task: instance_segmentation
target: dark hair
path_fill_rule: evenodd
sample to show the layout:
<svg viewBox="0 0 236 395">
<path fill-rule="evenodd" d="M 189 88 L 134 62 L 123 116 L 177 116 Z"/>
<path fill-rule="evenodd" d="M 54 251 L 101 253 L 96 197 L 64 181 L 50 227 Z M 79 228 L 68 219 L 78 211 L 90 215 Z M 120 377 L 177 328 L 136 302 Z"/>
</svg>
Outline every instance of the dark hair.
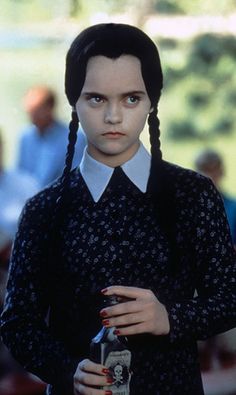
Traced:
<svg viewBox="0 0 236 395">
<path fill-rule="evenodd" d="M 72 120 L 70 124 L 69 142 L 68 146 L 66 164 L 63 174 L 63 185 L 64 195 L 69 178 L 73 156 L 74 143 L 79 121 L 75 109 L 76 102 L 79 98 L 85 79 L 88 60 L 93 56 L 100 55 L 115 59 L 125 54 L 135 56 L 140 60 L 142 76 L 151 104 L 152 110 L 148 117 L 152 159 L 151 162 L 151 169 L 148 184 L 148 191 L 150 192 L 157 210 L 156 210 L 164 230 L 169 234 L 169 239 L 174 240 L 173 231 L 173 222 L 174 218 L 169 209 L 163 211 L 163 207 L 169 206 L 168 196 L 166 196 L 165 179 L 165 168 L 160 147 L 160 137 L 159 120 L 157 115 L 158 111 L 158 105 L 163 85 L 163 77 L 159 54 L 156 46 L 152 40 L 142 31 L 136 27 L 124 24 L 119 24 L 109 23 L 95 25 L 88 28 L 81 32 L 74 40 L 67 54 L 66 60 L 65 83 L 65 92 L 69 102 L 72 107 Z"/>
<path fill-rule="evenodd" d="M 144 32 L 137 28 L 129 25 L 108 23 L 110 24 L 100 24 L 87 28 L 79 34 L 73 42 L 67 54 L 66 62 L 65 85 L 65 91 L 70 104 L 74 107 L 78 99 L 85 80 L 86 70 L 88 60 L 93 56 L 100 55 L 115 59 L 125 54 L 133 55 L 140 60 L 143 79 L 146 87 L 147 92 L 151 102 L 152 107 L 156 107 L 159 100 L 163 82 L 160 60 L 156 45 Z"/>
</svg>

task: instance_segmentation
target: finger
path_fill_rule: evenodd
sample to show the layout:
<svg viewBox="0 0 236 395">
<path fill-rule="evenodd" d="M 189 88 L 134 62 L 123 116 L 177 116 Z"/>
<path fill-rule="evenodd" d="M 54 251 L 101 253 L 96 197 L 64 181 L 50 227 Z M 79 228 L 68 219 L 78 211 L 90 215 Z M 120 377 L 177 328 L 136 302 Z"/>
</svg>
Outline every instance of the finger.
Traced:
<svg viewBox="0 0 236 395">
<path fill-rule="evenodd" d="M 119 303 L 116 305 L 104 308 L 100 311 L 100 313 L 101 317 L 106 318 L 104 319 L 116 316 L 139 312 L 143 310 L 143 302 L 141 301 L 139 302 L 135 300 L 135 301 L 128 302 L 124 303 Z"/>
<path fill-rule="evenodd" d="M 108 319 L 104 319 L 102 322 L 103 326 L 104 326 L 107 328 L 111 327 L 115 327 L 117 328 L 131 325 L 141 323 L 145 321 L 146 321 L 146 316 L 145 312 L 139 312 L 137 313 L 127 314 L 116 317 L 113 317 Z"/>
<path fill-rule="evenodd" d="M 83 384 L 84 386 L 95 387 L 102 387 L 111 385 L 113 382 L 113 381 L 110 376 L 103 376 L 89 373 L 81 371 L 78 371 L 76 375 L 74 377 L 74 384 Z"/>
<path fill-rule="evenodd" d="M 147 323 L 143 322 L 144 323 L 140 323 L 128 326 L 124 328 L 118 327 L 120 328 L 116 329 L 116 334 L 119 336 L 130 336 L 139 334 L 150 333 L 149 325 Z"/>
<path fill-rule="evenodd" d="M 107 368 L 103 365 L 95 363 L 92 361 L 88 359 L 83 359 L 78 365 L 78 369 L 82 371 L 87 372 L 93 373 L 99 375 L 106 375 L 107 373 Z"/>
<path fill-rule="evenodd" d="M 102 293 L 106 296 L 115 295 L 133 299 L 139 298 L 138 297 L 147 295 L 147 293 L 151 293 L 151 291 L 146 289 L 136 287 L 118 286 L 111 286 L 102 290 Z"/>
</svg>

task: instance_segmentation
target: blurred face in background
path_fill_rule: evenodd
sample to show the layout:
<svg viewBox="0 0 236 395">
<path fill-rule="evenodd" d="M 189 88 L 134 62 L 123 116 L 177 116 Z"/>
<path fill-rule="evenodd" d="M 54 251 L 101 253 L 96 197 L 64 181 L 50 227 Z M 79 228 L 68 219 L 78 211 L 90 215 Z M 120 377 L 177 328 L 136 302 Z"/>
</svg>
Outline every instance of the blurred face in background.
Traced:
<svg viewBox="0 0 236 395">
<path fill-rule="evenodd" d="M 28 91 L 23 101 L 24 108 L 29 117 L 31 121 L 38 129 L 40 133 L 43 133 L 48 126 L 53 122 L 54 116 L 54 104 L 50 98 L 50 92 L 45 88 L 35 88 Z"/>
<path fill-rule="evenodd" d="M 202 173 L 211 179 L 217 188 L 219 188 L 221 180 L 224 174 L 224 172 L 223 165 L 217 161 L 211 161 L 213 162 L 209 163 L 202 168 L 201 171 Z"/>
</svg>

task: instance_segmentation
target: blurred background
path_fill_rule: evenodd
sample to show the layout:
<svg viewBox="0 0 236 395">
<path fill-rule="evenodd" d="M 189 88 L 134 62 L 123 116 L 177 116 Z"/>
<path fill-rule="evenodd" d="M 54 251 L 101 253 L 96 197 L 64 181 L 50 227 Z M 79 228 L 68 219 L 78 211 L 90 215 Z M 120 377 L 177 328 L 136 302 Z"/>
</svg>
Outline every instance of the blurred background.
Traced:
<svg viewBox="0 0 236 395">
<path fill-rule="evenodd" d="M 164 74 L 164 87 L 159 110 L 159 117 L 161 121 L 161 138 L 163 155 L 165 159 L 190 168 L 196 169 L 195 158 L 204 150 L 214 150 L 219 153 L 224 163 L 224 175 L 221 182 L 221 187 L 229 196 L 236 197 L 236 119 L 235 115 L 236 95 L 236 0 L 193 0 L 95 0 L 91 1 L 83 0 L 0 0 L 0 129 L 4 147 L 3 154 L 3 166 L 8 169 L 14 168 L 22 128 L 29 122 L 27 114 L 24 110 L 22 100 L 28 89 L 35 85 L 48 85 L 58 96 L 57 117 L 68 124 L 70 116 L 70 109 L 64 94 L 64 73 L 65 55 L 72 40 L 82 29 L 92 24 L 102 22 L 122 22 L 136 25 L 149 34 L 157 44 L 160 52 Z M 236 336 L 234 331 L 226 340 L 222 338 L 221 342 L 227 350 L 224 363 L 214 362 L 219 358 L 209 353 L 217 354 L 215 341 L 206 347 L 202 344 L 201 351 L 203 376 L 207 395 L 217 395 L 236 394 L 236 366 L 235 362 Z M 40 385 L 31 390 L 22 389 L 19 383 L 14 386 L 20 391 L 9 390 L 11 384 L 3 379 L 8 371 L 1 366 L 0 395 L 30 394 L 43 393 Z M 144 132 L 142 138 L 145 145 L 149 148 L 148 133 Z M 223 379 L 219 373 L 223 369 Z M 220 387 L 219 380 L 225 384 Z"/>
<path fill-rule="evenodd" d="M 19 132 L 26 121 L 26 115 L 22 109 L 22 98 L 28 88 L 35 84 L 44 83 L 51 86 L 58 93 L 59 99 L 58 114 L 66 122 L 71 114 L 64 94 L 64 65 L 66 52 L 71 41 L 82 28 L 97 22 L 120 21 L 137 25 L 146 31 L 158 43 L 163 66 L 165 83 L 160 106 L 160 112 L 162 136 L 162 146 L 165 158 L 185 166 L 193 167 L 193 157 L 203 148 L 211 146 L 221 151 L 226 162 L 227 176 L 223 181 L 227 190 L 232 193 L 236 193 L 235 153 L 236 131 L 235 107 L 236 101 L 236 75 L 235 71 L 236 59 L 236 0 L 218 0 L 217 4 L 210 0 L 196 0 L 192 2 L 185 0 L 96 0 L 90 2 L 83 0 L 60 0 L 56 2 L 44 0 L 0 0 L 0 127 L 3 131 L 5 144 L 4 161 L 8 166 L 14 163 Z M 148 137 L 144 136 L 144 141 L 148 146 Z"/>
</svg>

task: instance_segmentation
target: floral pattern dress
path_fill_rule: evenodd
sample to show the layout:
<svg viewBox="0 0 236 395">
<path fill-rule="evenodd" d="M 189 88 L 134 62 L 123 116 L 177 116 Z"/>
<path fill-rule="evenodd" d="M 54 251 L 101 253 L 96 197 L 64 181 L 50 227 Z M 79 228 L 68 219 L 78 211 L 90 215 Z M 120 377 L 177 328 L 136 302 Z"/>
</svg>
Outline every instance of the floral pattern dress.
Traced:
<svg viewBox="0 0 236 395">
<path fill-rule="evenodd" d="M 37 375 L 48 384 L 48 394 L 61 395 L 73 395 L 73 375 L 80 360 L 89 356 L 90 339 L 99 331 L 101 324 L 99 314 L 103 301 L 100 290 L 105 287 L 119 284 L 151 289 L 168 310 L 171 332 L 165 336 L 154 336 L 146 334 L 129 337 L 129 346 L 132 353 L 132 366 L 131 395 L 199 395 L 203 394 L 197 351 L 197 340 L 204 339 L 236 326 L 235 257 L 222 200 L 210 180 L 192 171 L 167 163 L 167 170 L 174 181 L 175 199 L 177 210 L 176 237 L 179 254 L 176 270 L 172 270 L 170 259 L 170 247 L 169 242 L 158 221 L 150 194 L 142 193 L 121 170 L 114 173 L 100 200 L 95 203 L 79 171 L 75 170 L 71 173 L 70 184 L 67 194 L 66 207 L 59 221 L 55 221 L 55 207 L 61 188 L 61 179 L 28 201 L 23 211 L 14 245 L 10 268 L 7 296 L 2 317 L 2 338 L 16 359 L 28 370 Z"/>
</svg>

